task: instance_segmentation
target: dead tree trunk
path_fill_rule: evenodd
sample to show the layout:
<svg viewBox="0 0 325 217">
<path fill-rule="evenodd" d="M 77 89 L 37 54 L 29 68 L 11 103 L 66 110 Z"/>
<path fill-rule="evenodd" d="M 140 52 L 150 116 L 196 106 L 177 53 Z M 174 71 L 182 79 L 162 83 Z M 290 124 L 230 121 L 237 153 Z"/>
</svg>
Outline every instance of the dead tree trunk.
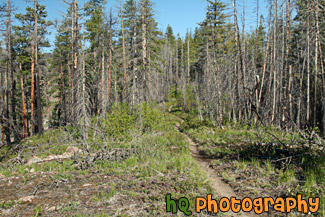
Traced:
<svg viewBox="0 0 325 217">
<path fill-rule="evenodd" d="M 320 10 L 319 7 L 319 1 L 317 0 L 316 11 L 316 29 L 317 33 L 316 34 L 316 39 L 318 42 L 318 46 L 320 59 L 321 71 L 322 78 L 323 84 L 323 101 L 322 99 L 323 105 L 322 103 L 323 111 L 322 123 L 323 131 L 323 136 L 325 136 L 325 75 L 324 64 L 324 60 L 323 56 L 321 43 L 320 38 L 320 33 L 319 20 L 319 16 L 318 11 Z"/>
<path fill-rule="evenodd" d="M 71 92 L 72 98 L 72 107 L 71 105 L 72 110 L 72 114 L 71 114 L 73 123 L 75 120 L 76 122 L 76 114 L 75 110 L 77 98 L 76 100 L 76 92 L 78 91 L 76 85 L 77 76 L 78 60 L 78 7 L 77 0 L 74 0 L 73 9 L 72 29 L 72 82 L 71 84 L 72 88 Z"/>
<path fill-rule="evenodd" d="M 276 49 L 277 41 L 277 0 L 275 0 L 274 3 L 274 7 L 275 11 L 274 14 L 273 29 L 274 33 L 273 31 L 273 101 L 272 114 L 272 118 L 271 122 L 273 123 L 275 120 L 276 109 L 277 83 L 277 47 Z"/>
<path fill-rule="evenodd" d="M 142 55 L 143 73 L 143 77 L 144 87 L 148 86 L 147 85 L 147 81 L 146 77 L 149 75 L 148 69 L 147 54 L 147 30 L 145 9 L 143 9 L 142 16 Z M 145 94 L 146 90 L 144 93 L 144 97 L 146 98 Z M 145 89 L 147 89 L 146 87 Z"/>
<path fill-rule="evenodd" d="M 259 0 L 257 0 L 256 3 L 256 17 L 257 15 L 256 24 L 256 29 L 255 33 L 256 37 L 255 54 L 254 63 L 254 69 L 255 87 L 255 96 L 256 106 L 258 103 L 258 87 L 260 80 L 258 76 L 258 71 L 257 67 L 258 63 L 258 40 L 257 42 L 258 37 L 256 36 L 258 36 L 259 18 Z M 254 119 L 255 124 L 256 123 L 258 118 L 258 115 L 256 115 Z"/>
<path fill-rule="evenodd" d="M 261 85 L 259 93 L 258 101 L 257 106 L 257 113 L 259 113 L 259 111 L 261 104 L 262 97 L 264 85 L 266 73 L 267 65 L 269 50 L 271 43 L 270 45 L 271 31 L 271 18 L 272 10 L 272 6 L 271 4 L 270 11 L 268 31 L 267 42 L 267 46 L 265 50 L 265 54 L 263 66 L 263 72 L 262 76 Z"/>
<path fill-rule="evenodd" d="M 24 85 L 22 72 L 22 68 L 21 63 L 19 63 L 19 67 L 21 74 L 21 84 L 22 100 L 23 112 L 24 122 L 24 126 L 23 130 L 22 139 L 25 139 L 28 135 L 28 130 L 27 119 L 26 104 L 25 100 Z"/>
<path fill-rule="evenodd" d="M 35 47 L 34 45 L 30 46 L 32 47 L 31 66 L 31 121 L 31 130 L 30 135 L 33 136 L 35 131 L 35 120 L 34 122 L 35 114 L 35 58 Z"/>
<path fill-rule="evenodd" d="M 6 122 L 5 124 L 5 128 L 6 142 L 9 147 L 11 144 L 11 132 L 10 127 L 11 129 L 10 122 L 9 103 L 9 91 L 10 87 L 9 76 L 9 72 L 12 77 L 11 60 L 11 22 L 10 15 L 11 17 L 10 8 L 10 2 L 11 1 L 7 0 L 7 21 L 6 26 L 7 30 L 6 35 L 6 48 L 7 52 L 6 61 L 5 83 L 5 96 L 6 100 L 5 111 L 5 118 L 4 122 Z M 11 81 L 13 84 L 13 80 L 11 77 Z"/>
<path fill-rule="evenodd" d="M 245 75 L 243 63 L 243 53 L 241 47 L 239 32 L 238 24 L 237 19 L 237 15 L 236 4 L 235 0 L 232 1 L 233 5 L 234 14 L 235 30 L 236 40 L 236 44 L 238 44 L 237 50 L 238 49 L 240 54 L 239 57 L 240 64 L 242 75 L 242 84 L 244 96 L 245 111 L 245 115 L 247 118 L 247 113 L 248 109 L 247 104 L 248 103 L 247 101 L 246 86 L 245 79 Z"/>
<path fill-rule="evenodd" d="M 310 120 L 310 17 L 308 12 L 307 19 L 307 53 L 307 87 L 307 120 L 307 124 L 309 124 Z M 308 7 L 309 5 L 309 0 L 307 3 Z"/>
<path fill-rule="evenodd" d="M 133 87 L 132 94 L 132 105 L 134 106 L 136 103 L 136 99 L 134 99 L 138 96 L 137 91 L 137 55 L 138 57 L 137 50 L 137 46 L 136 48 L 137 42 L 137 7 L 135 2 L 134 20 L 133 24 L 134 26 L 132 49 L 133 49 L 133 84 L 132 89 Z"/>
<path fill-rule="evenodd" d="M 315 46 L 315 64 L 314 83 L 314 97 L 313 114 L 313 127 L 316 127 L 317 115 L 317 91 L 318 69 L 318 42 L 317 37 L 316 35 Z"/>
<path fill-rule="evenodd" d="M 284 71 L 286 74 L 287 75 L 288 68 L 289 66 L 289 84 L 288 91 L 285 84 L 284 91 L 284 97 L 286 100 L 285 99 L 286 108 L 284 111 L 284 116 L 289 116 L 289 120 L 292 121 L 293 116 L 292 112 L 292 95 L 291 90 L 292 84 L 292 65 L 289 65 L 289 61 L 290 43 L 290 25 L 291 13 L 290 9 L 291 5 L 290 0 L 286 0 L 287 4 L 286 9 L 286 52 L 285 65 L 285 69 Z M 287 123 L 287 127 L 288 129 L 289 122 L 288 120 Z M 286 77 L 285 75 L 285 80 L 287 80 L 287 76 Z M 288 93 L 288 97 L 287 95 Z"/>
<path fill-rule="evenodd" d="M 102 85 L 101 96 L 102 100 L 101 112 L 103 117 L 105 117 L 107 110 L 107 89 L 106 91 L 107 86 L 106 81 L 107 83 L 107 75 L 105 72 L 105 49 L 104 51 L 105 45 L 105 31 L 103 31 L 102 34 L 102 47 L 101 45 L 102 53 L 102 58 L 101 62 L 102 68 L 101 67 L 102 73 Z"/>
<path fill-rule="evenodd" d="M 112 36 L 113 32 L 112 31 L 113 20 L 112 15 L 112 10 L 110 10 L 110 15 L 109 26 L 110 30 L 109 32 L 110 36 L 109 43 L 109 67 L 108 84 L 108 89 L 107 93 L 108 99 L 108 105 L 110 108 L 110 102 L 111 90 L 112 74 L 112 51 L 113 47 Z"/>
<path fill-rule="evenodd" d="M 246 87 L 246 47 L 245 30 L 245 1 L 243 1 L 243 21 L 242 38 L 242 44 L 243 42 L 242 51 L 242 72 L 243 88 L 244 90 Z M 247 103 L 248 103 L 247 98 L 246 96 L 245 97 L 245 109 L 246 109 L 245 113 L 245 117 L 247 120 L 249 115 L 250 117 L 250 111 L 249 111 Z M 246 95 L 246 91 L 244 91 L 244 94 Z"/>
<path fill-rule="evenodd" d="M 121 19 L 121 23 L 122 39 L 123 55 L 123 66 L 124 78 L 124 82 L 123 95 L 124 101 L 126 101 L 127 93 L 127 78 L 126 63 L 126 59 L 125 42 L 124 30 L 123 13 L 123 7 L 122 0 L 120 1 L 121 5 L 120 7 Z"/>
<path fill-rule="evenodd" d="M 83 43 L 81 47 L 82 49 L 82 75 L 81 73 L 82 79 L 81 78 L 82 85 L 82 93 L 81 95 L 82 99 L 81 103 L 82 109 L 82 126 L 83 138 L 86 142 L 88 139 L 88 118 L 86 102 L 86 77 L 85 58 L 85 37 L 83 33 Z M 87 148 L 88 150 L 88 147 Z"/>
<path fill-rule="evenodd" d="M 64 113 L 65 118 L 64 116 L 65 123 L 64 124 L 65 126 L 67 123 L 67 114 L 66 103 L 65 90 L 64 79 L 63 72 L 62 61 L 60 64 L 60 70 L 61 80 L 62 96 L 63 101 Z"/>
</svg>

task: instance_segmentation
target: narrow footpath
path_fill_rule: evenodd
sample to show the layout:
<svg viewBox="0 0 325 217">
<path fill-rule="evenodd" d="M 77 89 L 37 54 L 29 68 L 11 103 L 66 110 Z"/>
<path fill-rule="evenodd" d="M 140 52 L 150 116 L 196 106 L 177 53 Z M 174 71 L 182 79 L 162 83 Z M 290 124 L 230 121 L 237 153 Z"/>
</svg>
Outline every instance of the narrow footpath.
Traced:
<svg viewBox="0 0 325 217">
<path fill-rule="evenodd" d="M 190 146 L 191 155 L 196 161 L 201 168 L 206 174 L 215 192 L 214 192 L 219 198 L 226 197 L 228 198 L 235 197 L 238 199 L 244 198 L 239 195 L 237 195 L 231 187 L 231 186 L 224 182 L 222 178 L 217 173 L 214 169 L 210 167 L 210 162 L 211 160 L 204 158 L 204 156 L 199 153 L 199 148 L 198 150 L 199 145 L 192 140 L 188 135 L 182 132 L 181 132 L 179 128 L 181 124 L 183 124 L 184 120 L 180 121 L 182 122 L 176 125 L 176 129 L 186 137 Z M 245 212 L 236 213 L 232 212 L 227 212 L 229 213 L 225 213 L 225 216 L 238 216 L 251 217 L 256 216 L 253 211 L 249 213 Z"/>
</svg>

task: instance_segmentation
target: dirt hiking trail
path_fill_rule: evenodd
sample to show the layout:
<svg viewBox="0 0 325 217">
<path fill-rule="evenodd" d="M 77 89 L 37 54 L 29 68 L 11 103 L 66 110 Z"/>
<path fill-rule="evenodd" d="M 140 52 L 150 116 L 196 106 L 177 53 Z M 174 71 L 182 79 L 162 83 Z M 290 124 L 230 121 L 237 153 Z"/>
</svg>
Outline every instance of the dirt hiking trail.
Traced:
<svg viewBox="0 0 325 217">
<path fill-rule="evenodd" d="M 182 123 L 183 125 L 184 120 L 180 120 L 182 121 L 176 125 L 176 129 L 186 137 L 190 146 L 190 151 L 192 156 L 196 161 L 200 167 L 206 174 L 211 184 L 215 194 L 220 197 L 219 199 L 222 197 L 228 197 L 226 198 L 235 197 L 238 199 L 242 199 L 243 197 L 239 195 L 237 195 L 231 187 L 231 186 L 224 182 L 223 180 L 217 173 L 214 169 L 210 168 L 210 159 L 205 158 L 204 156 L 200 154 L 199 149 L 198 150 L 199 145 L 193 141 L 190 137 L 179 129 Z M 225 216 L 238 216 L 251 217 L 255 216 L 252 211 L 249 213 L 240 211 L 242 212 L 238 213 L 230 212 L 225 213 Z"/>
</svg>

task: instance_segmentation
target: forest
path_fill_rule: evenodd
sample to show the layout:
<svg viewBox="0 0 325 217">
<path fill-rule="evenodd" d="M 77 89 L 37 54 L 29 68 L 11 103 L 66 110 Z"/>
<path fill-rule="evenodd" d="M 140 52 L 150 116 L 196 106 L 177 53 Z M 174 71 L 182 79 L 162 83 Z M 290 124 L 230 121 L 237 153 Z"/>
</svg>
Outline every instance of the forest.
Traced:
<svg viewBox="0 0 325 217">
<path fill-rule="evenodd" d="M 174 197 L 188 196 L 192 205 L 195 197 L 213 191 L 219 196 L 277 196 L 288 197 L 302 194 L 304 198 L 315 197 L 321 198 L 319 210 L 312 215 L 319 216 L 325 215 L 325 73 L 324 69 L 325 23 L 325 0 L 267 0 L 268 14 L 261 14 L 260 0 L 255 0 L 255 14 L 246 14 L 244 1 L 208 0 L 201 5 L 206 9 L 205 19 L 198 23 L 197 28 L 189 29 L 183 38 L 169 26 L 162 31 L 158 26 L 154 0 L 118 0 L 118 10 L 106 7 L 108 0 L 88 0 L 84 3 L 77 0 L 62 0 L 66 10 L 59 20 L 49 20 L 46 6 L 37 0 L 29 1 L 24 13 L 17 13 L 14 0 L 0 2 L 0 190 L 0 214 L 11 216 L 15 214 L 65 216 L 166 216 L 165 194 L 169 192 Z M 76 198 L 71 194 L 64 197 L 67 187 L 88 189 Z M 20 177 L 14 185 L 23 186 L 21 193 L 13 189 L 5 190 L 13 176 Z M 212 184 L 217 181 L 228 186 L 229 192 L 222 192 Z M 254 30 L 248 30 L 246 19 L 254 17 Z M 48 39 L 53 28 L 57 31 L 53 43 Z M 274 210 L 264 216 L 275 216 L 280 213 Z M 45 198 L 38 195 L 42 192 L 52 192 Z M 298 207 L 291 216 L 300 216 Z M 134 204 L 135 209 L 124 204 Z M 202 212 L 193 215 L 209 215 Z"/>
</svg>

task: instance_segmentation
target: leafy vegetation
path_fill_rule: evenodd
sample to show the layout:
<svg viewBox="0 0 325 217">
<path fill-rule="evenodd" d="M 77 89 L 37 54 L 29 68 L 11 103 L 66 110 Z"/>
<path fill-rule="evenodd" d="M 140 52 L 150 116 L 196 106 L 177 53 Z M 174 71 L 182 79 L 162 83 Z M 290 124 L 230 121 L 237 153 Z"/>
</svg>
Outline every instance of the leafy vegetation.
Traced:
<svg viewBox="0 0 325 217">
<path fill-rule="evenodd" d="M 90 147 L 88 155 L 101 150 L 116 150 L 123 151 L 131 148 L 136 150 L 135 154 L 116 160 L 96 160 L 93 166 L 84 169 L 74 166 L 80 162 L 76 159 L 58 160 L 29 165 L 16 163 L 1 167 L 1 173 L 9 178 L 13 176 L 18 178 L 15 184 L 29 186 L 36 182 L 34 176 L 44 174 L 45 176 L 42 180 L 45 190 L 54 196 L 56 191 L 59 193 L 64 186 L 73 186 L 81 192 L 88 188 L 90 192 L 88 197 L 92 198 L 89 202 L 101 207 L 109 207 L 121 202 L 124 195 L 129 195 L 129 203 L 136 203 L 139 199 L 143 200 L 141 206 L 147 207 L 147 211 L 141 209 L 142 215 L 165 213 L 165 195 L 170 192 L 174 198 L 189 197 L 193 208 L 195 196 L 204 195 L 212 191 L 206 180 L 204 172 L 200 170 L 194 160 L 190 155 L 189 146 L 185 136 L 175 130 L 175 124 L 181 121 L 178 117 L 162 112 L 159 107 L 152 105 L 142 105 L 139 109 L 139 113 L 134 113 L 122 104 L 112 109 L 111 113 L 104 119 L 100 117 L 94 119 L 87 142 Z M 68 145 L 61 141 L 68 141 L 72 143 L 81 142 L 81 137 L 71 126 L 47 132 L 43 134 L 40 140 L 31 138 L 29 142 L 23 141 L 24 146 L 17 150 L 16 156 L 20 153 L 21 162 L 26 162 L 31 156 L 29 148 L 38 147 L 32 154 L 40 157 L 52 154 L 62 154 Z M 56 206 L 55 210 L 63 215 L 76 215 L 107 216 L 113 214 L 114 209 L 108 213 L 98 210 L 84 209 L 80 196 L 66 197 L 62 195 L 61 205 Z M 39 202 L 39 206 L 33 209 L 34 215 L 48 212 L 44 203 Z M 2 207 L 7 210 L 11 201 L 4 201 Z M 45 148 L 51 140 L 51 147 L 57 147 L 51 151 Z M 79 143 L 78 147 L 82 149 L 86 147 L 85 143 Z M 17 203 L 14 210 L 18 210 L 23 204 Z M 62 132 L 59 138 L 54 138 L 58 132 Z M 139 131 L 139 125 L 144 127 Z M 0 187 L 3 184 L 0 179 Z M 17 197 L 12 201 L 18 201 Z M 94 138 L 102 138 L 100 140 Z"/>
<path fill-rule="evenodd" d="M 318 140 L 314 139 L 310 140 L 301 135 L 297 132 L 284 132 L 276 127 L 272 126 L 249 125 L 241 123 L 228 124 L 222 128 L 213 126 L 210 122 L 198 120 L 195 116 L 190 114 L 185 117 L 185 122 L 180 128 L 201 145 L 199 148 L 204 155 L 211 159 L 215 159 L 212 164 L 221 174 L 224 179 L 245 194 L 256 197 L 263 195 L 282 196 L 280 195 L 294 196 L 298 193 L 302 193 L 305 198 L 314 197 L 321 197 L 321 202 L 320 207 L 324 207 L 325 187 L 325 153 L 323 147 L 324 144 L 317 145 Z M 276 186 L 277 192 L 272 191 Z M 241 182 L 241 189 L 237 184 Z M 250 188 L 255 191 L 246 190 Z M 322 214 L 323 210 L 318 210 Z"/>
</svg>

